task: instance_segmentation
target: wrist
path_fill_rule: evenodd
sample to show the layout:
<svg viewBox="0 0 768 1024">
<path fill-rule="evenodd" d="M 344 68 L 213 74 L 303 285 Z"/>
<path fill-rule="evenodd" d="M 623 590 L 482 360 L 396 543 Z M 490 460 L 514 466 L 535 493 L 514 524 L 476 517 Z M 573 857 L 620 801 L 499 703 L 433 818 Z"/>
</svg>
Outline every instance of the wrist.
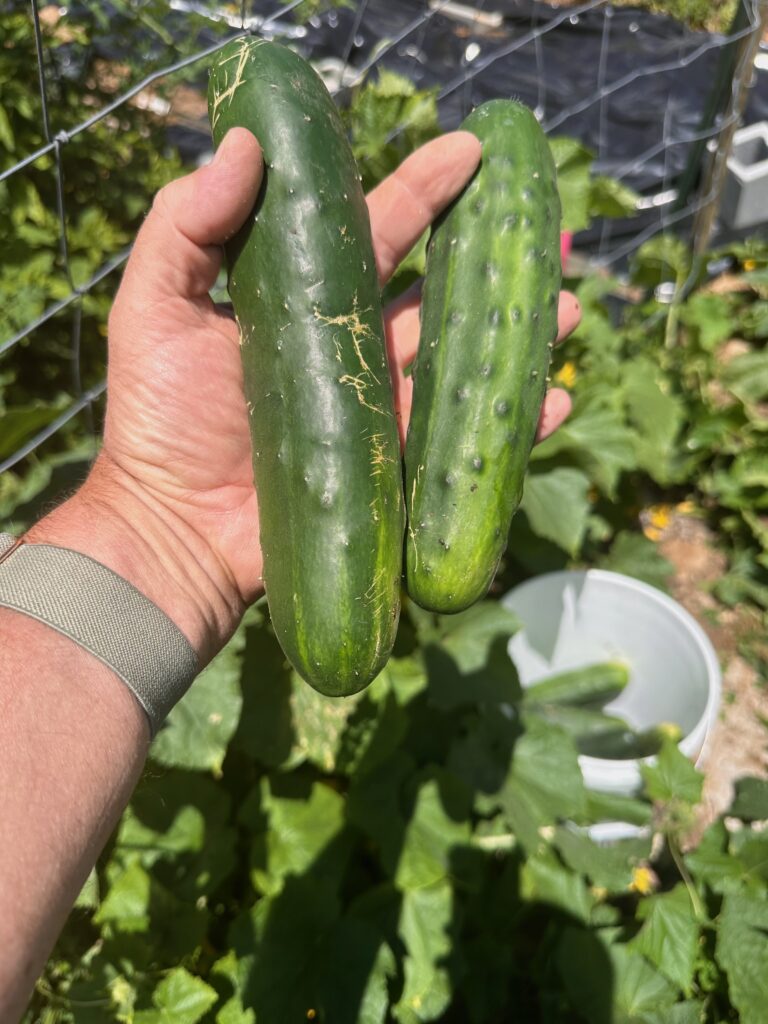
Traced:
<svg viewBox="0 0 768 1024">
<path fill-rule="evenodd" d="M 29 530 L 24 539 L 30 543 L 44 543 L 72 549 L 93 558 L 126 579 L 163 611 L 183 633 L 195 651 L 202 666 L 208 662 L 229 639 L 244 611 L 242 598 L 206 542 L 181 519 L 146 492 L 140 485 L 102 453 L 87 480 L 76 494 Z"/>
</svg>

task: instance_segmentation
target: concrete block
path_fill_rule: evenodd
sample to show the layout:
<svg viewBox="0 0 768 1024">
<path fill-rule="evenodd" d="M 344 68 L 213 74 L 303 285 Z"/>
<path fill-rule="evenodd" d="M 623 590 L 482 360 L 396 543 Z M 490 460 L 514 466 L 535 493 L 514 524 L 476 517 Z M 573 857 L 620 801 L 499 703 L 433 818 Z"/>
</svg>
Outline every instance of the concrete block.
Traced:
<svg viewBox="0 0 768 1024">
<path fill-rule="evenodd" d="M 768 122 L 762 121 L 735 131 L 731 155 L 727 161 L 727 173 L 718 217 L 724 225 L 734 229 L 748 228 L 768 221 Z"/>
</svg>

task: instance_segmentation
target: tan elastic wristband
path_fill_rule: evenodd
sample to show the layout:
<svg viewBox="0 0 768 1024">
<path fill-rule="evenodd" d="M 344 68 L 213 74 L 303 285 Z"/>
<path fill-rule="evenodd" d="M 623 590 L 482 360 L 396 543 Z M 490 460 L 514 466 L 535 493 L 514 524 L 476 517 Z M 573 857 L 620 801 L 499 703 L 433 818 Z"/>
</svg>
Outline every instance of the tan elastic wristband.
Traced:
<svg viewBox="0 0 768 1024">
<path fill-rule="evenodd" d="M 153 737 L 171 709 L 185 693 L 198 671 L 198 658 L 184 635 L 165 613 L 130 583 L 107 567 L 81 553 L 47 544 L 25 543 L 5 534 L 0 534 L 0 604 L 37 619 L 69 638 L 107 665 L 130 689 L 146 713 Z"/>
</svg>

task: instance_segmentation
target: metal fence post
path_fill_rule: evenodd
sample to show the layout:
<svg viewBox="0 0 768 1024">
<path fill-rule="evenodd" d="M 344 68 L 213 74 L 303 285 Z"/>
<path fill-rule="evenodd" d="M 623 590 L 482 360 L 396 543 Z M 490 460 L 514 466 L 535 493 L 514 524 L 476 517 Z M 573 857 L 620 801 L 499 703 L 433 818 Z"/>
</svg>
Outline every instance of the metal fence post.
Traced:
<svg viewBox="0 0 768 1024">
<path fill-rule="evenodd" d="M 706 163 L 699 190 L 703 200 L 701 207 L 695 212 L 692 230 L 692 245 L 694 257 L 699 258 L 707 248 L 720 203 L 727 167 L 727 160 L 731 151 L 734 133 L 745 109 L 748 94 L 754 75 L 754 62 L 761 39 L 768 25 L 768 0 L 744 0 L 744 8 L 751 8 L 753 31 L 734 44 L 733 65 L 734 71 L 729 103 L 725 111 L 725 125 L 717 140 L 717 147 Z"/>
</svg>

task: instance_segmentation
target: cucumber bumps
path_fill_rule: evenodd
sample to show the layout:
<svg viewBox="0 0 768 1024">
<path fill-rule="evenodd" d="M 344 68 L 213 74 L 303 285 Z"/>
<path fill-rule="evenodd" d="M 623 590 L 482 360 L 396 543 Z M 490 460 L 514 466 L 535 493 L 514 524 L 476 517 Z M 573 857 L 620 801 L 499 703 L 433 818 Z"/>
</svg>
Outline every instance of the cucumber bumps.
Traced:
<svg viewBox="0 0 768 1024">
<path fill-rule="evenodd" d="M 436 224 L 429 243 L 422 304 L 420 346 L 413 370 L 414 384 L 413 405 L 405 455 L 406 501 L 407 505 L 406 570 L 408 593 L 421 606 L 442 613 L 462 611 L 486 594 L 506 544 L 510 522 L 522 496 L 523 481 L 543 401 L 552 346 L 555 338 L 561 272 L 559 250 L 560 208 L 554 163 L 546 139 L 531 110 L 515 101 L 493 100 L 475 109 L 460 126 L 478 136 L 483 148 L 482 162 L 471 183 Z"/>
<path fill-rule="evenodd" d="M 240 327 L 246 398 L 249 410 L 265 584 L 273 625 L 284 651 L 300 674 L 324 695 L 339 696 L 359 691 L 377 675 L 389 657 L 397 627 L 404 527 L 400 455 L 368 212 L 354 159 L 335 105 L 318 75 L 298 55 L 276 43 L 240 38 L 219 51 L 209 79 L 209 114 L 216 145 L 232 126 L 245 126 L 258 137 L 265 156 L 265 181 L 253 212 L 226 248 L 230 293 Z"/>
</svg>

